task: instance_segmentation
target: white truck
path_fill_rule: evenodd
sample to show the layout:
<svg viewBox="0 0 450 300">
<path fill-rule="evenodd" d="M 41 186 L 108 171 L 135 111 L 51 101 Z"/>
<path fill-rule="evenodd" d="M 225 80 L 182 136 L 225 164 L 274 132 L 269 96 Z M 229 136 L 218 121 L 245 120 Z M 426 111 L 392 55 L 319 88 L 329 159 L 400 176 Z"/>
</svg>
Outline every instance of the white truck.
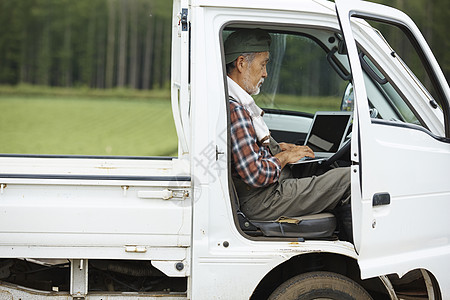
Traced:
<svg viewBox="0 0 450 300">
<path fill-rule="evenodd" d="M 450 183 L 446 175 L 450 165 L 450 89 L 440 67 L 419 31 L 410 18 L 396 9 L 361 1 L 337 0 L 333 2 L 322 0 L 174 0 L 172 38 L 172 108 L 179 141 L 179 153 L 177 158 L 0 154 L 0 299 L 375 299 L 450 299 Z M 264 118 L 276 140 L 302 143 L 308 132 L 314 112 L 321 109 L 323 102 L 331 103 L 336 110 L 353 111 L 353 124 L 345 145 L 328 163 L 334 167 L 351 166 L 351 193 L 352 238 L 341 238 L 342 227 L 336 225 L 336 216 L 331 213 L 300 217 L 296 220 L 265 222 L 250 221 L 241 213 L 231 180 L 229 138 L 229 115 L 223 41 L 227 34 L 239 28 L 262 28 L 272 35 L 271 61 L 258 105 L 268 107 Z M 404 55 L 392 47 L 383 33 L 386 24 L 400 29 L 411 43 Z M 416 53 L 420 68 L 413 70 L 405 56 Z M 307 113 L 298 110 L 309 98 Z"/>
</svg>

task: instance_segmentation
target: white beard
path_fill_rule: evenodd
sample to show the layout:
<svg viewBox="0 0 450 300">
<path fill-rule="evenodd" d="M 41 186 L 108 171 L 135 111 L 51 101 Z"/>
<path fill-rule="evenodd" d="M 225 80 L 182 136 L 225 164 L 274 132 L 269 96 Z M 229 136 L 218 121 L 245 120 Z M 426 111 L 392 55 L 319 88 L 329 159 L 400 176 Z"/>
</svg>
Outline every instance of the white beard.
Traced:
<svg viewBox="0 0 450 300">
<path fill-rule="evenodd" d="M 258 83 L 254 86 L 250 85 L 252 84 L 248 82 L 249 75 L 247 72 L 244 77 L 243 82 L 245 89 L 250 95 L 258 95 L 260 92 L 260 88 L 264 81 L 264 78 L 261 78 Z"/>
<path fill-rule="evenodd" d="M 257 85 L 256 84 L 255 90 L 252 94 L 251 92 L 251 95 L 258 95 L 260 92 L 260 88 L 264 82 L 264 78 L 261 78 Z"/>
</svg>

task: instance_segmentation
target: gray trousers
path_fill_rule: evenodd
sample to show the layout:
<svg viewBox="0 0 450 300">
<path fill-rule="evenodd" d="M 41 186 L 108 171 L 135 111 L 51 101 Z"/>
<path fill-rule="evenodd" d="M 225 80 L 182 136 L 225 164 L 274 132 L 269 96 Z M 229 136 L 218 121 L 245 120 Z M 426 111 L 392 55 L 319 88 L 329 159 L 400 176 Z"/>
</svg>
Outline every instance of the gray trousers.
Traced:
<svg viewBox="0 0 450 300">
<path fill-rule="evenodd" d="M 275 220 L 282 216 L 289 217 L 293 217 L 311 214 L 315 214 L 333 209 L 338 205 L 349 203 L 351 194 L 350 189 L 350 167 L 332 169 L 322 175 L 299 178 L 293 178 L 290 168 L 287 165 L 282 171 L 279 181 L 266 187 L 260 188 L 251 188 L 238 178 L 234 180 L 239 199 L 242 212 L 251 220 Z"/>
</svg>

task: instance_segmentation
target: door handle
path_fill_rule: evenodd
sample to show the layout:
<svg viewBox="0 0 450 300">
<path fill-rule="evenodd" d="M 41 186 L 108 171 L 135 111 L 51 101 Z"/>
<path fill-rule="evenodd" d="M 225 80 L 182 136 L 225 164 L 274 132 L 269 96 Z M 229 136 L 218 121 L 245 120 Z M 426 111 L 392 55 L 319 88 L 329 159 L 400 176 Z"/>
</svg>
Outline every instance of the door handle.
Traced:
<svg viewBox="0 0 450 300">
<path fill-rule="evenodd" d="M 388 193 L 377 193 L 373 195 L 372 202 L 373 206 L 377 206 L 386 205 L 390 204 L 390 194 Z"/>
</svg>

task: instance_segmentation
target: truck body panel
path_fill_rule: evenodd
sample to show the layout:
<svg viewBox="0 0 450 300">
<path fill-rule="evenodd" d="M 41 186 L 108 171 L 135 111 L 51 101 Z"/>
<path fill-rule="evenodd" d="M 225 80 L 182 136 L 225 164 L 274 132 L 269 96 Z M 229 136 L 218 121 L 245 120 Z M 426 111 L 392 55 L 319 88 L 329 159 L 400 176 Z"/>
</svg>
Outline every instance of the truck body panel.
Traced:
<svg viewBox="0 0 450 300">
<path fill-rule="evenodd" d="M 0 293 L 24 298 L 31 297 L 55 299 L 83 297 L 87 299 L 129 299 L 162 297 L 166 299 L 265 299 L 283 282 L 300 274 L 318 270 L 340 273 L 357 282 L 373 294 L 395 299 L 396 289 L 412 277 L 423 281 L 423 291 L 432 299 L 449 299 L 450 226 L 446 213 L 449 207 L 450 187 L 445 175 L 450 162 L 449 87 L 428 46 L 409 18 L 395 10 L 361 1 L 336 1 L 337 7 L 330 1 L 234 1 L 174 0 L 172 31 L 171 103 L 179 141 L 178 158 L 60 156 L 50 155 L 0 155 L 0 281 Z M 354 109 L 351 145 L 347 161 L 351 171 L 352 197 L 351 203 L 353 242 L 334 236 L 323 240 L 297 238 L 253 236 L 240 226 L 238 214 L 239 204 L 234 194 L 230 168 L 229 115 L 223 41 L 226 35 L 237 28 L 262 28 L 271 33 L 280 53 L 271 53 L 271 73 L 277 82 L 267 81 L 270 109 L 265 118 L 273 133 L 301 144 L 311 124 L 312 114 L 278 107 L 279 100 L 292 101 L 281 89 L 283 62 L 289 65 L 304 54 L 309 44 L 320 50 L 317 54 L 339 78 L 336 88 L 341 94 L 333 99 Z M 370 25 L 373 19 L 407 24 L 432 71 L 431 78 L 439 96 L 435 99 L 391 47 L 381 33 Z M 61 278 L 60 271 L 69 277 L 61 289 L 51 286 L 45 290 L 39 276 L 13 281 L 8 276 L 25 265 L 32 265 L 29 274 L 39 273 L 41 268 L 51 268 L 55 278 Z M 298 76 L 314 77 L 299 67 L 288 75 L 295 83 Z M 142 282 L 142 287 L 133 289 L 135 282 Z M 320 95 L 313 99 L 328 100 Z M 289 57 L 291 48 L 297 51 Z"/>
</svg>

